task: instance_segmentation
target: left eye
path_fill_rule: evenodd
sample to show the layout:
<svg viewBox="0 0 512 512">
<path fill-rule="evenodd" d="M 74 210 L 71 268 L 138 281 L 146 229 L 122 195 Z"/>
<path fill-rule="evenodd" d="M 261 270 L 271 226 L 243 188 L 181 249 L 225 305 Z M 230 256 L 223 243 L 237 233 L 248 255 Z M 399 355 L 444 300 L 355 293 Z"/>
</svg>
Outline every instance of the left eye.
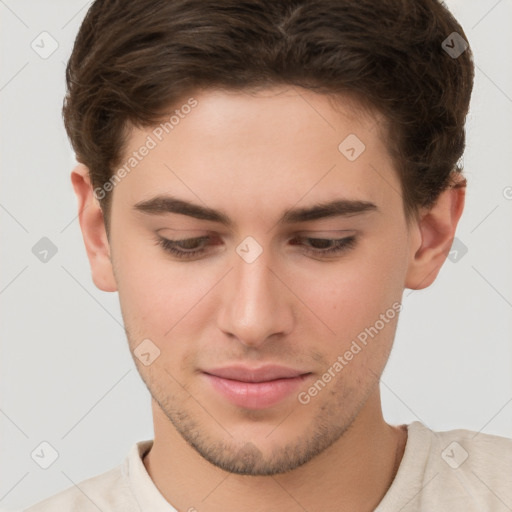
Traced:
<svg viewBox="0 0 512 512">
<path fill-rule="evenodd" d="M 207 250 L 204 244 L 210 239 L 209 235 L 200 237 L 177 240 L 172 240 L 161 237 L 156 241 L 167 252 L 179 258 L 185 259 L 187 258 L 191 259 L 201 255 Z M 356 244 L 356 237 L 354 235 L 340 239 L 306 238 L 301 238 L 309 243 L 303 246 L 304 252 L 318 256 L 326 256 L 341 253 L 350 249 Z M 294 243 L 291 245 L 298 245 Z"/>
<path fill-rule="evenodd" d="M 307 251 L 321 255 L 334 254 L 350 249 L 355 244 L 356 238 L 354 235 L 340 239 L 333 239 L 311 238 L 303 238 L 310 244 L 305 246 Z"/>
</svg>

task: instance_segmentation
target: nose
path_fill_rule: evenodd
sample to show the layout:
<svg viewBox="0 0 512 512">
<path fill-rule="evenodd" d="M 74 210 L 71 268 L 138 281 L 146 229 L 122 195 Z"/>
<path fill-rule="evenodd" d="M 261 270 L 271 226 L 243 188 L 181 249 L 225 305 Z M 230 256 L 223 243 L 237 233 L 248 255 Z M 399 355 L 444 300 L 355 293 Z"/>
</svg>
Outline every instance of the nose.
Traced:
<svg viewBox="0 0 512 512">
<path fill-rule="evenodd" d="M 279 269 L 279 265 L 270 256 L 269 251 L 264 250 L 256 260 L 249 263 L 237 255 L 233 260 L 234 267 L 225 280 L 220 296 L 221 302 L 218 311 L 218 326 L 226 334 L 237 339 L 241 343 L 249 347 L 255 348 L 261 346 L 272 336 L 285 335 L 291 332 L 295 317 L 294 312 L 293 295 L 285 284 L 287 279 Z"/>
</svg>

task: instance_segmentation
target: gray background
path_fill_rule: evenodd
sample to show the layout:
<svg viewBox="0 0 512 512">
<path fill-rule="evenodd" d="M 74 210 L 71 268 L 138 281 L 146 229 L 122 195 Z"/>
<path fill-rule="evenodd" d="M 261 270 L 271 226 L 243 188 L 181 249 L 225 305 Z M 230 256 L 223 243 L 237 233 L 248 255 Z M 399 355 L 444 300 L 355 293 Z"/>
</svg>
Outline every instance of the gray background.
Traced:
<svg viewBox="0 0 512 512">
<path fill-rule="evenodd" d="M 93 284 L 76 214 L 77 207 L 69 176 L 75 162 L 61 120 L 65 65 L 80 23 L 90 2 L 73 1 L 0 0 L 1 73 L 0 292 L 0 508 L 19 509 L 121 463 L 134 441 L 153 438 L 150 397 L 138 375 L 127 348 L 117 294 L 99 291 Z M 394 349 L 381 381 L 385 420 L 394 424 L 421 421 L 434 430 L 463 428 L 512 437 L 512 172 L 512 73 L 510 64 L 512 0 L 452 0 L 447 3 L 464 28 L 476 56 L 476 84 L 467 127 L 467 149 L 464 161 L 468 183 L 466 208 L 456 234 L 468 252 L 456 261 L 447 261 L 433 286 L 423 291 L 406 290 Z M 44 440 L 57 449 L 59 459 L 47 469 L 40 468 L 30 455 Z M 30 45 L 45 30 L 59 43 L 56 52 L 44 59 Z M 56 246 L 57 253 L 43 264 L 31 250 L 45 236 Z M 45 50 L 52 48 L 46 38 Z"/>
</svg>

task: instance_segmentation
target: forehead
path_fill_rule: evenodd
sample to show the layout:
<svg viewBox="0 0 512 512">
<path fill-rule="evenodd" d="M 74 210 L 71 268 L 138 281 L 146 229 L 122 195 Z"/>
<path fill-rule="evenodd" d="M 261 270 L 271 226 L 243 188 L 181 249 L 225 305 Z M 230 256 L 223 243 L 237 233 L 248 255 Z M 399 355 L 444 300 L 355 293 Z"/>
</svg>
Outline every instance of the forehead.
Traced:
<svg viewBox="0 0 512 512">
<path fill-rule="evenodd" d="M 128 206 L 157 195 L 167 194 L 210 206 L 221 205 L 223 210 L 237 210 L 237 214 L 251 216 L 270 211 L 276 216 L 296 204 L 304 205 L 342 198 L 369 201 L 382 206 L 401 200 L 399 193 L 400 185 L 390 157 L 380 134 L 379 118 L 351 101 L 335 101 L 330 97 L 295 87 L 276 87 L 255 92 L 212 90 L 197 91 L 174 105 L 160 125 L 142 129 L 132 128 L 122 164 L 130 171 L 113 192 Z"/>
</svg>

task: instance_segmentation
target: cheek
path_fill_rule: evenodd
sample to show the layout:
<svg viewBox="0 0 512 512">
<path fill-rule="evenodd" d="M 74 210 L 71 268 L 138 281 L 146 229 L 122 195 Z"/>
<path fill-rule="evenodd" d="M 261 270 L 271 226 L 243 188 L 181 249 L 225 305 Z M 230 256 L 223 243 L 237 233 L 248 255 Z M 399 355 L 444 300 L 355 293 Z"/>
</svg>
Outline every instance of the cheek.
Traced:
<svg viewBox="0 0 512 512">
<path fill-rule="evenodd" d="M 400 240 L 389 242 L 392 237 L 388 232 L 369 239 L 361 246 L 337 261 L 327 262 L 314 262 L 306 260 L 300 265 L 288 266 L 289 273 L 283 269 L 283 277 L 286 282 L 293 283 L 293 290 L 303 303 L 297 303 L 297 308 L 305 313 L 298 316 L 299 322 L 319 335 L 330 337 L 337 343 L 350 341 L 360 332 L 371 325 L 397 301 L 401 299 L 404 268 L 400 256 Z M 125 324 L 145 336 L 167 341 L 180 334 L 185 327 L 191 332 L 201 325 L 200 315 L 211 319 L 218 301 L 212 300 L 216 293 L 210 293 L 212 286 L 222 275 L 224 270 L 211 266 L 204 266 L 197 262 L 178 262 L 166 257 L 165 253 L 150 239 L 135 235 L 124 239 L 122 245 L 113 248 L 120 301 Z"/>
<path fill-rule="evenodd" d="M 194 356 L 194 344 L 188 341 L 196 337 L 195 329 L 200 329 L 204 322 L 198 321 L 197 314 L 200 309 L 195 307 L 200 297 L 206 293 L 204 279 L 202 283 L 194 282 L 193 273 L 185 272 L 177 265 L 159 259 L 153 254 L 152 265 L 141 265 L 137 258 L 126 258 L 118 272 L 121 283 L 119 287 L 119 297 L 124 324 L 127 330 L 130 348 L 133 352 L 143 340 L 148 339 L 159 349 L 159 355 L 154 364 L 147 366 L 138 365 L 141 375 L 145 375 L 145 381 L 153 387 L 160 382 L 167 390 L 172 389 L 178 397 L 181 389 L 169 375 L 177 377 L 186 365 L 189 357 Z"/>
<path fill-rule="evenodd" d="M 322 331 L 334 339 L 336 344 L 349 344 L 359 333 L 372 326 L 380 319 L 382 314 L 386 315 L 385 328 L 381 330 L 387 334 L 392 330 L 388 328 L 396 322 L 397 303 L 401 301 L 405 271 L 405 264 L 402 251 L 397 249 L 400 243 L 392 244 L 384 243 L 384 236 L 380 243 L 368 244 L 362 249 L 338 262 L 319 264 L 315 271 L 305 272 L 300 280 L 295 277 L 294 281 L 299 288 L 296 293 L 316 315 L 311 316 L 311 321 L 321 326 Z M 377 327 L 382 327 L 380 321 Z"/>
<path fill-rule="evenodd" d="M 203 278 L 201 282 L 196 272 L 186 271 L 186 264 L 169 261 L 158 247 L 154 246 L 152 242 L 146 241 L 139 243 L 139 248 L 124 252 L 123 257 L 115 259 L 116 275 L 122 312 L 126 324 L 133 327 L 138 331 L 143 331 L 144 337 L 152 335 L 163 340 L 172 334 L 172 328 L 185 315 L 192 305 L 196 303 L 206 285 Z"/>
</svg>

